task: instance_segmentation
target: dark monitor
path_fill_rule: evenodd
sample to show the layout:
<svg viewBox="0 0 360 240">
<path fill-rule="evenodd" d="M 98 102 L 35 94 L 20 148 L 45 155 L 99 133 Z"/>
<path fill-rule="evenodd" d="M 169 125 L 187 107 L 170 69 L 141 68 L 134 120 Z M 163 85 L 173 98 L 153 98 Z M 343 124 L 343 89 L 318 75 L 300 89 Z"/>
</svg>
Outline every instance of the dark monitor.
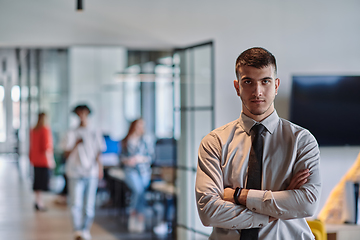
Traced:
<svg viewBox="0 0 360 240">
<path fill-rule="evenodd" d="M 164 167 L 174 167 L 176 164 L 176 140 L 172 138 L 162 138 L 164 139 L 159 139 L 156 141 L 155 148 L 155 159 L 153 163 L 153 166 Z"/>
<path fill-rule="evenodd" d="M 360 145 L 360 76 L 293 76 L 290 111 L 290 121 L 307 129 L 315 136 L 320 146 L 331 146 Z"/>
</svg>

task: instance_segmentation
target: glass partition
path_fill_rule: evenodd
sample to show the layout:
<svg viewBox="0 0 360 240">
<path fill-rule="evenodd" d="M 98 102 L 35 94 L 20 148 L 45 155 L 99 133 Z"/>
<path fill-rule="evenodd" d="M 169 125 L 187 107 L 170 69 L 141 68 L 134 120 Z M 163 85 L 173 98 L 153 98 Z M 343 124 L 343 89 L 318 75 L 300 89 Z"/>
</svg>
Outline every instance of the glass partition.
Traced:
<svg viewBox="0 0 360 240">
<path fill-rule="evenodd" d="M 0 85 L 0 142 L 5 142 L 6 140 L 6 114 L 5 109 L 6 111 L 4 104 L 5 95 L 5 91 L 4 86 Z"/>
<path fill-rule="evenodd" d="M 177 178 L 176 183 L 178 192 L 177 199 L 177 235 L 178 239 L 207 239 L 212 229 L 203 226 L 198 216 L 196 205 L 195 192 L 195 182 L 197 162 L 197 155 L 200 142 L 204 136 L 210 132 L 214 127 L 214 88 L 213 47 L 212 42 L 207 43 L 183 49 L 177 49 L 174 53 L 174 89 L 179 91 L 179 94 L 174 92 L 175 112 L 175 135 L 178 141 L 177 170 Z"/>
</svg>

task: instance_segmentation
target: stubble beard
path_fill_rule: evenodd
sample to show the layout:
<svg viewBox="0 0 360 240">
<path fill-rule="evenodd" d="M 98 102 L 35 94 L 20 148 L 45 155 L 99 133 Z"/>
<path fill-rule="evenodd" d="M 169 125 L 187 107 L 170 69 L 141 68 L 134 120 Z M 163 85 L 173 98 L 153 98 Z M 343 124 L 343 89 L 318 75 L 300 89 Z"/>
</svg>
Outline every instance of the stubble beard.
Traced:
<svg viewBox="0 0 360 240">
<path fill-rule="evenodd" d="M 269 105 L 265 110 L 260 112 L 256 112 L 250 109 L 247 105 L 248 104 L 244 104 L 244 102 L 242 98 L 240 97 L 241 100 L 246 109 L 253 115 L 256 116 L 260 116 L 266 113 L 271 107 L 274 103 L 275 97 Z"/>
</svg>

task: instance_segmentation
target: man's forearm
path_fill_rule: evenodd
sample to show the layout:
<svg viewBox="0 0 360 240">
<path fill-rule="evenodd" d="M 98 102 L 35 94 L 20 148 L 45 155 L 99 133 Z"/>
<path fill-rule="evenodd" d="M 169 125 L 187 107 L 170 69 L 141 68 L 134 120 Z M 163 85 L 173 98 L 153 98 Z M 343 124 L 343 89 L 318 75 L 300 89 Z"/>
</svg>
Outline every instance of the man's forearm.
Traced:
<svg viewBox="0 0 360 240">
<path fill-rule="evenodd" d="M 236 193 L 235 194 L 235 190 L 228 188 L 224 190 L 224 200 L 233 202 L 234 203 L 236 202 L 241 205 L 246 206 L 250 210 L 259 213 L 275 217 L 276 218 L 292 218 L 301 217 L 297 209 L 303 209 L 302 213 L 307 212 L 309 215 L 312 211 L 314 204 L 311 203 L 311 200 L 308 196 L 311 189 L 316 191 L 316 187 L 312 189 L 311 186 L 308 191 L 301 191 L 299 190 L 295 192 L 291 191 L 286 192 L 284 191 L 276 191 L 276 192 L 256 190 L 250 190 L 253 191 L 250 198 L 250 203 L 248 202 L 249 198 L 249 189 L 241 189 L 240 194 Z M 304 169 L 295 174 L 291 180 L 290 184 L 286 190 L 293 190 L 298 189 L 304 185 L 307 181 L 310 174 L 309 169 Z M 292 204 L 294 201 L 298 203 L 297 205 Z M 231 199 L 232 196 L 237 199 Z M 291 200 L 292 197 L 295 200 Z M 282 209 L 280 212 L 279 208 Z"/>
<path fill-rule="evenodd" d="M 79 143 L 80 142 L 76 142 L 74 146 L 72 146 L 74 147 L 69 150 L 64 152 L 65 158 L 67 159 L 70 155 L 77 147 Z"/>
<path fill-rule="evenodd" d="M 235 194 L 235 190 L 234 190 L 230 188 L 226 188 L 224 192 L 224 200 L 229 201 L 233 203 L 235 203 L 235 199 L 234 198 L 236 197 Z M 249 190 L 247 189 L 241 189 L 240 195 L 238 197 L 238 199 L 237 199 L 240 204 L 241 205 L 245 207 L 246 207 L 247 197 Z M 269 223 L 275 220 L 277 220 L 277 218 L 271 216 L 267 216 L 269 217 Z M 233 198 L 229 197 L 230 196 L 234 196 Z M 250 208 L 249 210 L 251 211 Z"/>
<path fill-rule="evenodd" d="M 289 219 L 306 217 L 311 216 L 316 208 L 317 204 L 317 199 L 310 199 L 309 195 L 308 190 L 302 189 L 304 190 L 288 190 L 272 192 L 272 191 L 242 189 L 239 197 L 238 198 L 238 202 L 243 206 L 247 208 L 255 213 L 266 215 L 270 217 L 269 221 L 273 221 L 275 219 Z M 234 198 L 234 194 L 235 190 L 231 189 L 225 189 L 225 196 L 224 200 L 229 201 L 235 203 Z"/>
<path fill-rule="evenodd" d="M 102 168 L 103 168 L 103 165 L 100 157 L 101 153 L 98 153 L 96 157 L 96 162 L 97 162 L 99 167 Z"/>
<path fill-rule="evenodd" d="M 246 206 L 247 198 L 247 197 L 249 190 L 247 189 L 242 189 L 239 197 L 238 200 L 242 206 L 243 205 Z"/>
<path fill-rule="evenodd" d="M 228 229 L 242 229 L 256 227 L 262 227 L 267 225 L 269 221 L 269 217 L 262 214 L 255 213 L 248 209 L 244 206 L 240 205 L 236 205 L 227 201 L 222 200 L 221 198 L 217 198 L 208 194 L 205 195 L 201 194 L 201 197 L 197 192 L 197 204 L 200 218 L 203 224 L 206 226 L 218 227 Z"/>
<path fill-rule="evenodd" d="M 284 220 L 291 219 L 309 217 L 313 215 L 316 209 L 318 201 L 318 194 L 316 187 L 311 186 L 301 189 L 289 190 L 277 191 L 255 190 L 251 190 L 248 192 L 246 205 L 248 209 L 254 212 L 263 214 Z"/>
</svg>

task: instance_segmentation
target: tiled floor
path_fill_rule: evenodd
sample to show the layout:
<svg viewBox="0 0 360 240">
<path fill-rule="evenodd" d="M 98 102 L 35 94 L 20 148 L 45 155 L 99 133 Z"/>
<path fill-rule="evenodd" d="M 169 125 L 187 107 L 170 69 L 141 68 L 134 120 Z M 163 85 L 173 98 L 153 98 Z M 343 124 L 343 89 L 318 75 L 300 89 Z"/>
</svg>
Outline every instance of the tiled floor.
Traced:
<svg viewBox="0 0 360 240">
<path fill-rule="evenodd" d="M 72 239 L 72 231 L 70 217 L 70 213 L 67 207 L 58 205 L 54 203 L 55 195 L 51 193 L 45 194 L 45 199 L 48 209 L 46 212 L 38 212 L 34 211 L 34 199 L 29 178 L 20 176 L 27 176 L 26 159 L 21 159 L 19 166 L 13 159 L 11 155 L 0 155 L 0 240 L 63 240 Z M 126 219 L 122 218 L 112 209 L 104 209 L 98 208 L 96 214 L 96 218 L 91 230 L 92 235 L 94 240 L 112 240 L 119 239 L 123 240 L 130 239 L 159 239 L 150 231 L 143 234 L 129 234 L 126 230 Z"/>
</svg>

